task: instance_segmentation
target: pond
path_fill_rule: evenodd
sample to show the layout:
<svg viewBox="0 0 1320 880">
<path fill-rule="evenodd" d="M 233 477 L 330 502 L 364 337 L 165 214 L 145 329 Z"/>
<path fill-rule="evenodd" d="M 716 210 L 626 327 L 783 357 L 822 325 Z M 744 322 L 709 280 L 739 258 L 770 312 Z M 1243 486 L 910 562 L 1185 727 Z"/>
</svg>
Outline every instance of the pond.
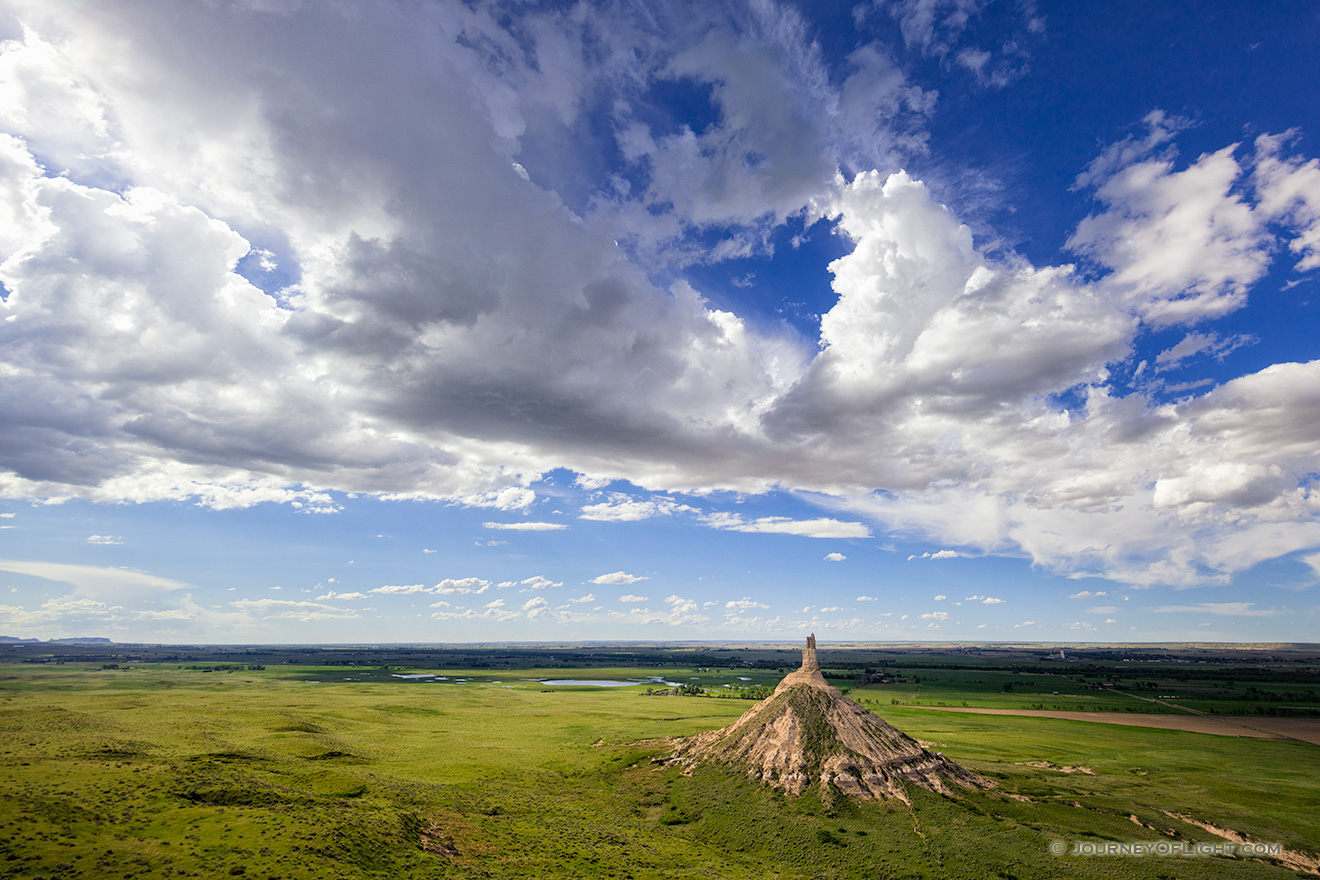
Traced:
<svg viewBox="0 0 1320 880">
<path fill-rule="evenodd" d="M 669 682 L 660 677 L 653 677 L 639 680 L 613 680 L 595 679 L 591 680 L 575 679 L 563 679 L 539 680 L 541 684 L 553 686 L 581 686 L 604 687 L 621 687 L 634 686 L 642 684 L 659 684 L 667 686 L 676 686 L 675 682 Z"/>
</svg>

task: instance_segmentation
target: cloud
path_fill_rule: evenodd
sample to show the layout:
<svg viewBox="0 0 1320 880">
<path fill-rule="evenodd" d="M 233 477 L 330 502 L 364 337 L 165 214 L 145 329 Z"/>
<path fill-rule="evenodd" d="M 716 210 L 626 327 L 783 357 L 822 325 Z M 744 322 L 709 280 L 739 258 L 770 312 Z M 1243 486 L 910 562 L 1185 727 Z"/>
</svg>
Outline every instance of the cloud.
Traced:
<svg viewBox="0 0 1320 880">
<path fill-rule="evenodd" d="M 1256 154 L 1252 182 L 1260 201 L 1260 212 L 1271 220 L 1287 222 L 1292 228 L 1294 236 L 1287 247 L 1300 258 L 1295 267 L 1298 272 L 1320 268 L 1320 159 L 1307 160 L 1283 154 L 1285 145 L 1297 137 L 1298 132 L 1291 130 L 1280 135 L 1262 134 L 1255 139 Z"/>
<path fill-rule="evenodd" d="M 414 584 L 412 585 L 387 585 L 370 590 L 371 593 L 391 595 L 411 595 L 431 592 L 431 590 L 422 584 Z"/>
<path fill-rule="evenodd" d="M 909 562 L 915 559 L 928 559 L 935 560 L 952 558 L 956 558 L 960 555 L 956 551 L 948 550 L 942 550 L 932 553 L 930 551 L 924 552 L 919 556 L 915 555 L 910 555 L 906 558 Z"/>
<path fill-rule="evenodd" d="M 1200 333 L 1194 332 L 1186 335 L 1178 344 L 1157 354 L 1156 361 L 1157 369 L 1165 369 L 1175 367 L 1190 358 L 1204 352 L 1221 359 L 1227 354 L 1239 347 L 1257 341 L 1253 336 L 1237 335 L 1224 339 L 1213 333 Z"/>
<path fill-rule="evenodd" d="M 538 596 L 528 600 L 522 607 L 522 610 L 526 615 L 529 620 L 532 620 L 547 616 L 549 612 L 547 607 L 548 603 L 543 597 Z"/>
<path fill-rule="evenodd" d="M 632 608 L 625 611 L 607 611 L 605 617 L 610 622 L 619 624 L 644 626 L 651 625 L 682 626 L 700 625 L 709 622 L 709 618 L 699 612 L 699 606 L 694 600 L 676 595 L 671 595 L 664 600 L 670 607 L 665 611 L 655 611 L 648 608 Z M 644 597 L 633 597 L 640 601 L 646 601 Z"/>
<path fill-rule="evenodd" d="M 1179 333 L 1149 364 L 1167 371 L 1246 340 L 1197 328 L 1240 309 L 1284 247 L 1301 272 L 1320 264 L 1320 164 L 1292 153 L 1296 133 L 1268 134 L 1182 161 L 1175 146 L 1188 121 L 1152 112 L 1140 133 L 1107 147 L 1075 179 L 1091 211 L 1066 239 L 1082 266 L 1038 264 L 974 233 L 927 185 L 896 169 L 920 152 L 936 97 L 911 84 L 886 47 L 867 43 L 830 62 L 795 9 L 770 3 L 664 11 L 617 3 L 508 19 L 479 4 L 380 4 L 366 8 L 216 4 L 179 16 L 162 0 L 60 6 L 16 0 L 25 31 L 3 46 L 7 90 L 0 104 L 0 339 L 0 497 L 115 502 L 188 501 L 220 509 L 281 502 L 306 513 L 334 513 L 353 492 L 388 500 L 429 499 L 500 511 L 529 511 L 542 476 L 563 468 L 590 491 L 627 480 L 640 493 L 788 492 L 831 513 L 797 519 L 699 512 L 670 498 L 611 494 L 581 508 L 582 520 L 627 522 L 686 513 L 713 529 L 847 539 L 885 529 L 977 553 L 1021 555 L 1049 571 L 1103 576 L 1134 585 L 1219 583 L 1263 560 L 1320 548 L 1313 504 L 1317 362 L 1274 363 L 1208 387 L 1181 383 L 1177 402 L 1118 376 L 1153 332 Z M 833 223 L 843 252 L 821 275 L 836 295 L 813 340 L 716 304 L 689 283 L 656 283 L 740 254 L 764 254 L 787 216 Z M 1027 63 L 1026 55 L 976 40 L 971 0 L 905 0 L 855 14 L 892 16 L 908 48 L 991 87 Z M 710 116 L 699 128 L 674 127 L 662 97 L 678 84 L 699 91 Z M 1039 34 L 1040 17 L 1020 10 L 1013 33 Z"/>
<path fill-rule="evenodd" d="M 1006 600 L 994 597 L 987 597 L 981 600 L 981 604 L 992 605 L 1005 604 Z"/>
<path fill-rule="evenodd" d="M 490 582 L 484 579 L 473 577 L 459 579 L 446 579 L 434 585 L 428 592 L 443 594 L 480 594 L 486 592 L 491 586 Z"/>
<path fill-rule="evenodd" d="M 831 552 L 824 557 L 824 561 L 838 562 L 845 561 L 847 557 L 843 554 L 838 552 Z"/>
<path fill-rule="evenodd" d="M 139 610 L 133 614 L 134 620 L 145 621 L 189 621 L 197 619 L 197 614 L 189 610 L 177 608 L 162 610 Z"/>
<path fill-rule="evenodd" d="M 89 598 L 70 595 L 48 599 L 38 609 L 30 610 L 20 606 L 0 605 L 0 618 L 9 626 L 30 627 L 61 623 L 74 623 L 86 621 L 109 622 L 125 616 L 123 607 Z"/>
<path fill-rule="evenodd" d="M 632 575 L 623 571 L 617 571 L 611 573 L 600 575 L 590 581 L 591 583 L 603 585 L 626 585 L 649 579 L 645 576 L 638 576 Z"/>
<path fill-rule="evenodd" d="M 123 543 L 122 538 L 112 536 L 96 535 L 92 535 L 87 538 L 88 543 L 103 545 L 118 545 Z"/>
<path fill-rule="evenodd" d="M 920 614 L 918 618 L 925 620 L 944 620 L 948 619 L 949 615 L 947 612 L 929 612 Z"/>
<path fill-rule="evenodd" d="M 580 597 L 566 600 L 569 602 L 576 604 L 585 604 L 597 601 L 594 593 L 589 593 Z"/>
<path fill-rule="evenodd" d="M 942 601 L 948 598 L 945 594 L 941 594 L 934 597 L 934 601 Z"/>
<path fill-rule="evenodd" d="M 483 522 L 483 528 L 498 530 L 529 531 L 551 531 L 564 530 L 570 527 L 565 524 L 540 522 L 515 522 L 511 523 Z"/>
<path fill-rule="evenodd" d="M 1077 593 L 1072 594 L 1067 597 L 1070 599 L 1082 599 L 1094 597 L 1102 597 L 1110 595 L 1105 591 L 1097 591 L 1093 592 L 1084 590 Z"/>
<path fill-rule="evenodd" d="M 134 15 L 110 10 L 100 25 L 76 16 L 58 27 L 63 43 L 53 49 L 36 36 L 54 21 L 33 8 L 29 43 L 6 48 L 40 75 L 10 106 L 26 121 L 22 138 L 6 140 L 18 197 L 6 210 L 44 201 L 48 220 L 15 224 L 31 233 L 5 253 L 33 245 L 43 257 L 4 268 L 10 311 L 4 350 L 26 358 L 15 378 L 27 400 L 47 390 L 50 412 L 71 415 L 57 424 L 6 418 L 12 492 L 45 497 L 68 495 L 136 500 L 192 496 L 218 507 L 280 500 L 326 510 L 325 493 L 286 488 L 302 481 L 391 498 L 428 497 L 502 509 L 525 508 L 535 496 L 525 484 L 564 454 L 591 463 L 590 445 L 649 435 L 673 414 L 726 411 L 724 383 L 741 371 L 735 397 L 773 389 L 757 372 L 763 347 L 734 315 L 708 310 L 695 291 L 676 298 L 617 257 L 618 214 L 601 226 L 572 222 L 559 199 L 512 173 L 506 154 L 527 123 L 483 55 L 512 37 L 486 16 L 454 7 L 419 22 L 405 5 L 389 5 L 377 16 L 328 17 L 308 9 L 283 15 L 228 10 L 172 20 L 171 43 L 197 50 L 160 56 L 153 41 L 135 44 Z M 391 60 L 352 75 L 358 89 L 299 66 L 309 55 L 279 52 L 281 73 L 254 81 L 256 44 L 270 39 Z M 114 156 L 118 193 L 42 173 L 28 147 L 90 181 L 83 155 Z M 137 395 L 114 404 L 90 398 L 78 413 L 76 387 L 90 375 L 138 377 Z M 172 69 L 168 89 L 106 74 L 117 65 L 83 62 L 122 47 L 141 68 Z M 86 98 L 63 118 L 37 117 L 38 94 L 72 82 Z M 419 47 L 398 37 L 441 23 L 478 39 Z M 290 266 L 298 286 L 268 290 L 244 262 L 251 252 L 267 273 L 272 262 Z M 529 448 L 554 420 L 566 430 L 558 452 Z M 392 145 L 369 145 L 351 133 L 383 127 L 405 134 Z M 528 66 L 508 73 L 532 93 L 551 72 Z M 116 290 L 114 320 L 100 320 L 97 290 Z M 705 65 L 731 110 L 743 100 L 719 73 Z M 172 142 L 157 137 L 158 112 L 178 112 Z M 210 47 L 232 41 L 255 54 L 219 60 Z M 401 371 L 385 387 L 366 377 L 377 367 Z M 89 106 L 77 143 L 60 134 Z M 621 350 L 616 340 L 635 329 L 647 343 Z M 237 227 L 278 240 L 256 249 Z M 249 389 L 241 403 L 213 390 L 241 385 Z M 260 92 L 265 111 L 234 114 Z M 119 242 L 114 254 L 85 247 L 92 240 Z M 495 240 L 504 254 L 471 261 Z M 374 401 L 343 418 L 346 400 Z M 761 217 L 762 209 L 729 205 L 734 214 Z M 343 173 L 366 162 L 378 175 Z M 525 338 L 516 350 L 503 345 L 511 332 Z M 829 180 L 830 160 L 822 154 L 815 163 Z M 45 349 L 11 346 L 19 336 Z M 435 347 L 434 332 L 454 337 Z M 409 155 L 405 142 L 427 146 Z M 233 75 L 215 78 L 217 63 Z"/>
<path fill-rule="evenodd" d="M 524 615 L 524 610 L 508 609 L 503 599 L 496 599 L 485 604 L 480 610 L 468 608 L 451 610 L 439 610 L 431 613 L 430 618 L 441 621 L 484 621 L 502 623 L 517 619 Z M 532 604 L 537 600 L 533 599 L 527 604 L 532 606 L 525 611 L 529 617 L 533 614 L 541 617 L 543 606 Z M 438 607 L 438 602 L 430 607 Z"/>
<path fill-rule="evenodd" d="M 113 602 L 126 601 L 133 598 L 156 597 L 169 592 L 192 587 L 186 583 L 133 570 L 36 561 L 25 561 L 0 559 L 0 570 L 70 584 L 78 595 Z"/>
<path fill-rule="evenodd" d="M 369 598 L 367 594 L 358 591 L 339 593 L 332 590 L 326 593 L 316 597 L 315 601 L 335 600 L 348 601 L 364 599 Z"/>
<path fill-rule="evenodd" d="M 619 601 L 625 603 L 639 603 L 648 601 L 648 597 L 631 594 L 625 594 L 619 597 Z"/>
<path fill-rule="evenodd" d="M 744 597 L 739 600 L 732 600 L 725 603 L 725 609 L 748 610 L 756 608 L 766 609 L 770 606 L 752 600 L 748 597 Z"/>
<path fill-rule="evenodd" d="M 858 595 L 855 601 L 864 602 L 879 601 L 878 597 L 874 597 L 865 595 Z"/>
<path fill-rule="evenodd" d="M 1153 155 L 1153 148 L 1138 149 L 1106 168 L 1094 165 L 1078 182 L 1095 188 L 1095 194 L 1106 210 L 1083 219 L 1069 239 L 1066 246 L 1112 271 L 1102 283 L 1126 300 L 1143 319 L 1155 325 L 1192 323 L 1230 313 L 1244 305 L 1247 288 L 1263 276 L 1269 261 L 1269 238 L 1262 219 L 1234 189 L 1242 173 L 1233 145 L 1202 156 L 1184 170 L 1176 170 L 1171 154 Z M 1147 117 L 1152 132 L 1164 131 L 1165 118 Z"/>
<path fill-rule="evenodd" d="M 507 486 L 500 488 L 466 494 L 458 494 L 451 499 L 470 507 L 489 508 L 510 511 L 525 509 L 535 501 L 536 495 L 532 490 L 519 486 Z M 391 500 L 410 496 L 396 493 L 385 496 Z"/>
<path fill-rule="evenodd" d="M 909 48 L 920 50 L 923 54 L 941 57 L 949 53 L 980 10 L 980 0 L 897 0 L 887 4 L 876 3 L 874 7 L 886 9 L 891 17 L 897 21 L 904 41 Z M 975 62 L 959 62 L 966 64 Z"/>
<path fill-rule="evenodd" d="M 542 576 L 538 575 L 524 579 L 518 583 L 525 586 L 530 590 L 539 590 L 562 586 L 562 582 L 556 582 Z"/>
<path fill-rule="evenodd" d="M 606 522 L 634 522 L 661 516 L 670 516 L 677 512 L 694 511 L 694 508 L 666 499 L 657 499 L 639 500 L 620 494 L 614 494 L 608 501 L 584 505 L 580 515 L 581 519 Z"/>
<path fill-rule="evenodd" d="M 228 603 L 231 607 L 245 614 L 264 619 L 283 619 L 307 622 L 333 620 L 354 619 L 361 618 L 360 614 L 352 610 L 323 605 L 312 601 L 265 599 L 241 599 Z"/>
<path fill-rule="evenodd" d="M 1158 606 L 1154 610 L 1160 613 L 1195 614 L 1209 614 L 1219 616 L 1244 617 L 1262 617 L 1274 615 L 1278 612 L 1271 610 L 1258 610 L 1254 608 L 1254 603 L 1244 602 L 1225 602 L 1223 603 L 1200 603 L 1188 605 L 1174 605 Z"/>
<path fill-rule="evenodd" d="M 873 0 L 854 7 L 853 16 L 861 18 L 884 11 L 897 22 L 905 47 L 926 56 L 940 59 L 946 67 L 955 66 L 971 74 L 980 88 L 1003 88 L 1024 76 L 1029 71 L 1030 45 L 1046 30 L 1044 19 L 1035 14 L 1034 4 L 1021 4 L 1003 36 L 991 50 L 972 45 L 960 45 L 977 31 L 974 25 L 985 5 L 981 0 L 894 0 L 887 2 Z"/>
<path fill-rule="evenodd" d="M 845 522 L 828 518 L 797 520 L 778 516 L 764 517 L 749 521 L 737 514 L 725 513 L 714 513 L 702 516 L 701 520 L 705 525 L 717 529 L 751 533 L 786 534 L 817 538 L 864 538 L 872 536 L 869 528 L 858 522 Z"/>
</svg>

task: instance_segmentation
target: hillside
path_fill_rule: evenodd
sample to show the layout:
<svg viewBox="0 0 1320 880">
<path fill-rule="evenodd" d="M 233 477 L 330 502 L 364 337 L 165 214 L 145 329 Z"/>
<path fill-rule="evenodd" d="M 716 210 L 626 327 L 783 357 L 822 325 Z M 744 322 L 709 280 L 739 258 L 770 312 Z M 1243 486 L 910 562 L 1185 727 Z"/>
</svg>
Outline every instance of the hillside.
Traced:
<svg viewBox="0 0 1320 880">
<path fill-rule="evenodd" d="M 913 785 L 943 794 L 952 794 L 955 786 L 970 789 L 993 787 L 992 783 L 925 747 L 829 685 L 819 669 L 814 636 L 808 638 L 801 667 L 784 678 L 771 697 L 758 703 L 729 726 L 682 740 L 670 761 L 690 767 L 699 763 L 721 764 L 743 771 L 750 777 L 795 795 L 818 783 L 824 796 L 833 789 L 853 797 L 909 799 L 905 787 Z"/>
</svg>

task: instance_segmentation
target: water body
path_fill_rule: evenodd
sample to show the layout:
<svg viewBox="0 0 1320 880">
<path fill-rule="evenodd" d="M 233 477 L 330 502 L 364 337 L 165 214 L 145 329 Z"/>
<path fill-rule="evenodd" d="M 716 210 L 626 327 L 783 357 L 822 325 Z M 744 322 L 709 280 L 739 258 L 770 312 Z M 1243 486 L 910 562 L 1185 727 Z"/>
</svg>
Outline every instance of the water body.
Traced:
<svg viewBox="0 0 1320 880">
<path fill-rule="evenodd" d="M 632 686 L 640 683 L 634 681 L 600 680 L 558 679 L 554 680 L 543 680 L 539 682 L 544 685 L 557 686 L 582 686 L 605 687 L 617 687 Z"/>
</svg>

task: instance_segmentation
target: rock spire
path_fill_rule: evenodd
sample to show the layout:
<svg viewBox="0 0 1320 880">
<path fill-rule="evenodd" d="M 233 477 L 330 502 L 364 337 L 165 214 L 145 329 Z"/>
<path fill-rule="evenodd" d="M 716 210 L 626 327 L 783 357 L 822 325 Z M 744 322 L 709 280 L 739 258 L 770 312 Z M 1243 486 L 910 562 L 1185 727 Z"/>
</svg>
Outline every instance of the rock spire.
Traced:
<svg viewBox="0 0 1320 880">
<path fill-rule="evenodd" d="M 803 657 L 801 666 L 782 680 L 776 689 L 775 694 L 779 694 L 785 690 L 796 685 L 805 685 L 826 690 L 836 696 L 841 697 L 840 691 L 828 684 L 821 671 L 818 660 L 815 638 L 813 633 L 807 639 L 803 652 Z"/>
<path fill-rule="evenodd" d="M 731 766 L 758 780 L 796 796 L 816 784 L 825 799 L 837 792 L 863 798 L 897 798 L 908 803 L 907 786 L 912 785 L 951 795 L 955 786 L 967 789 L 988 788 L 993 784 L 937 753 L 933 753 L 852 700 L 846 698 L 825 680 L 818 663 L 814 634 L 806 640 L 801 667 L 784 678 L 770 697 L 758 703 L 731 725 L 682 740 L 670 760 L 690 768 L 702 762 Z"/>
</svg>

